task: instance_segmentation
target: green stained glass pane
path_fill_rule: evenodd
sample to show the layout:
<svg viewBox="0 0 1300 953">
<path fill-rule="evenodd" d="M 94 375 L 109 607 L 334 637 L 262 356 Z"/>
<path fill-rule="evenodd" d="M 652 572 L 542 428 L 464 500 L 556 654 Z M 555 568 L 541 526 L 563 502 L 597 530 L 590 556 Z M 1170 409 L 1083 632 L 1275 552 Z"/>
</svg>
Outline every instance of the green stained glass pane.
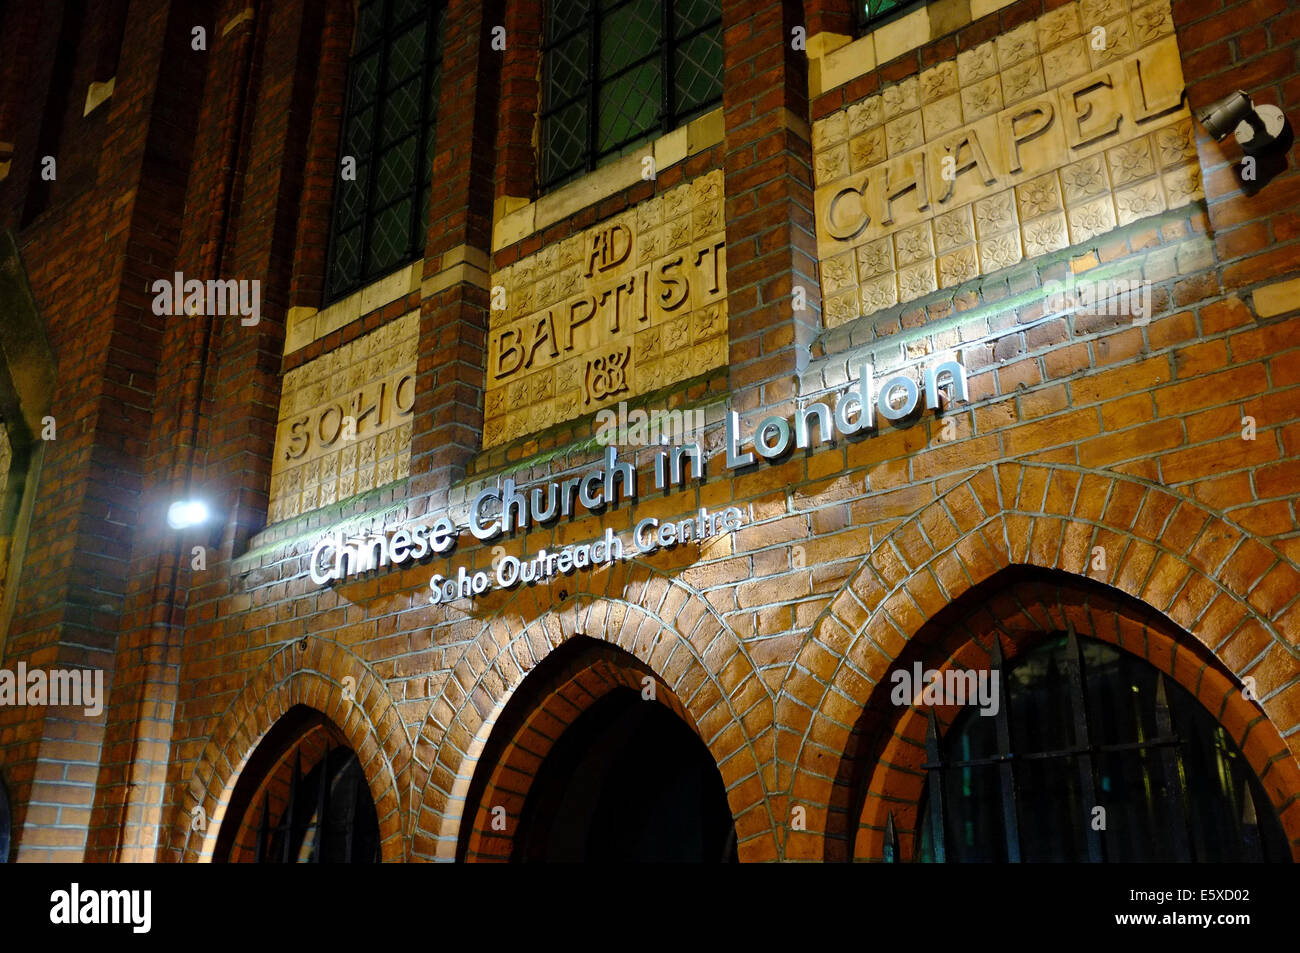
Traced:
<svg viewBox="0 0 1300 953">
<path fill-rule="evenodd" d="M 542 130 L 542 178 L 544 182 L 552 183 L 583 167 L 586 142 L 588 109 L 585 100 L 580 100 L 546 118 Z"/>
<path fill-rule="evenodd" d="M 721 20 L 721 0 L 679 0 L 674 5 L 674 35 L 679 37 L 696 30 L 710 23 Z"/>
<path fill-rule="evenodd" d="M 548 0 L 546 12 L 546 42 L 553 42 L 585 23 L 590 12 L 589 0 Z"/>
<path fill-rule="evenodd" d="M 662 94 L 660 64 L 654 59 L 601 86 L 599 100 L 600 111 L 596 151 L 603 153 L 618 148 L 642 135 L 655 126 L 658 120 Z"/>
<path fill-rule="evenodd" d="M 385 103 L 381 141 L 381 147 L 386 148 L 393 142 L 417 130 L 421 119 L 420 99 L 421 89 L 421 79 L 417 77 L 389 93 Z"/>
<path fill-rule="evenodd" d="M 446 8 L 445 4 L 440 6 L 435 16 L 435 28 L 433 57 L 439 61 L 442 57 L 445 46 Z"/>
<path fill-rule="evenodd" d="M 337 202 L 338 228 L 348 229 L 359 223 L 365 214 L 369 175 L 369 164 L 358 161 L 355 180 L 339 180 L 338 185 Z"/>
<path fill-rule="evenodd" d="M 392 25 L 400 25 L 422 11 L 428 4 L 428 0 L 394 0 Z"/>
<path fill-rule="evenodd" d="M 370 236 L 370 260 L 366 276 L 377 276 L 403 263 L 409 252 L 412 200 L 408 198 L 378 213 L 372 221 Z"/>
<path fill-rule="evenodd" d="M 376 52 L 354 63 L 351 70 L 350 108 L 355 111 L 374 101 L 377 92 L 380 58 L 380 54 Z"/>
<path fill-rule="evenodd" d="M 544 108 L 566 101 L 579 93 L 586 85 L 590 60 L 589 37 L 581 32 L 546 53 L 546 77 L 544 85 Z"/>
<path fill-rule="evenodd" d="M 723 61 L 722 48 L 715 31 L 705 31 L 685 42 L 678 48 L 674 80 L 677 98 L 677 109 L 680 114 L 690 112 L 706 104 L 720 99 L 722 91 Z"/>
<path fill-rule="evenodd" d="M 627 3 L 603 15 L 600 22 L 600 77 L 606 77 L 653 53 L 661 40 L 662 8 L 657 0 L 630 0 Z"/>
<path fill-rule="evenodd" d="M 376 172 L 375 201 L 377 205 L 383 206 L 403 195 L 411 193 L 415 186 L 416 159 L 415 152 L 418 138 L 413 135 L 390 148 L 380 156 Z"/>
<path fill-rule="evenodd" d="M 366 108 L 349 119 L 347 125 L 347 131 L 344 138 L 345 146 L 345 153 L 356 157 L 359 161 L 369 154 L 372 144 L 375 107 L 371 106 Z"/>
<path fill-rule="evenodd" d="M 861 7 L 864 25 L 878 19 L 907 4 L 910 0 L 865 0 Z"/>
<path fill-rule="evenodd" d="M 360 282 L 360 274 L 362 239 L 362 228 L 360 226 L 338 233 L 334 238 L 329 276 L 329 284 L 328 293 L 332 298 L 345 293 Z"/>
<path fill-rule="evenodd" d="M 383 28 L 383 0 L 370 0 L 360 5 L 358 12 L 354 44 L 354 50 L 362 50 L 373 44 L 381 37 Z"/>
</svg>

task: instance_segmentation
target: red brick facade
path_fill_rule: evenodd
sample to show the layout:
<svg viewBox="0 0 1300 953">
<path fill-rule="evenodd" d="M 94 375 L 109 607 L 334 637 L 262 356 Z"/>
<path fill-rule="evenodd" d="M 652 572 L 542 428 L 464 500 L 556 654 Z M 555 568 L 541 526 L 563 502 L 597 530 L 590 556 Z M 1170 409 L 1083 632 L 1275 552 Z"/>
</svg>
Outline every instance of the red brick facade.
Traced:
<svg viewBox="0 0 1300 953">
<path fill-rule="evenodd" d="M 2 649 L 3 666 L 101 666 L 111 691 L 98 719 L 57 709 L 0 708 L 0 774 L 13 804 L 17 860 L 174 861 L 211 859 L 233 789 L 259 742 L 294 704 L 316 708 L 360 758 L 378 814 L 384 861 L 504 858 L 511 841 L 488 824 L 491 805 L 517 819 L 540 761 L 566 725 L 610 688 L 655 679 L 660 702 L 696 731 L 719 766 L 743 861 L 880 859 L 889 809 L 907 854 L 915 826 L 925 719 L 881 700 L 894 662 L 988 666 L 990 637 L 1010 656 L 1041 632 L 1072 627 L 1144 658 L 1202 701 L 1247 756 L 1300 857 L 1300 303 L 1261 309 L 1263 290 L 1300 275 L 1300 179 L 1293 147 L 1285 170 L 1250 196 L 1238 178 L 1239 149 L 1194 130 L 1206 198 L 882 317 L 822 330 L 810 123 L 1063 4 L 1056 0 L 1019 0 L 811 98 L 807 55 L 790 38 L 849 32 L 847 0 L 723 1 L 723 141 L 494 252 L 502 199 L 534 199 L 539 3 L 450 0 L 423 279 L 439 290 L 409 294 L 285 355 L 289 308 L 320 308 L 353 3 L 129 1 L 83 24 L 71 79 L 53 74 L 62 25 L 37 1 L 0 7 L 0 141 L 14 144 L 10 173 L 0 181 L 0 226 L 12 231 L 57 372 L 26 546 Z M 938 418 L 737 472 L 714 467 L 701 485 L 495 541 L 516 556 L 711 507 L 741 506 L 746 524 L 718 547 L 677 547 L 640 560 L 444 606 L 427 604 L 429 575 L 488 567 L 499 552 L 464 535 L 454 555 L 318 587 L 306 575 L 313 541 L 335 523 L 383 512 L 395 522 L 436 516 L 479 479 L 546 480 L 596 461 L 591 415 L 485 452 L 482 443 L 490 287 L 465 268 L 449 284 L 433 280 L 466 262 L 500 268 L 712 169 L 725 174 L 729 364 L 664 395 L 664 407 L 728 398 L 747 428 L 845 385 L 849 352 L 963 313 L 981 333 L 965 351 L 970 402 L 948 409 L 956 436 L 940 439 Z M 282 374 L 418 307 L 419 339 L 409 479 L 268 527 L 268 497 Z M 1196 110 L 1237 88 L 1300 117 L 1300 13 L 1283 0 L 1172 0 L 1189 106 Z M 1066 313 L 1046 322 L 1041 283 L 1125 261 L 1152 285 L 1154 317 L 1143 326 L 1109 314 Z M 261 321 L 153 315 L 148 283 L 175 273 L 261 280 Z M 494 734 L 500 714 L 534 668 L 566 640 L 593 639 L 537 694 L 533 711 Z M 178 534 L 165 524 L 166 504 L 193 488 L 213 502 L 217 527 Z M 83 118 L 83 95 L 117 29 L 123 36 L 111 98 Z M 40 197 L 42 143 L 56 142 L 60 178 Z M 930 22 L 973 4 L 940 0 Z M 206 569 L 192 569 L 192 547 L 207 546 Z M 494 26 L 506 26 L 506 50 L 493 48 Z M 51 112 L 65 83 L 66 116 Z"/>
</svg>

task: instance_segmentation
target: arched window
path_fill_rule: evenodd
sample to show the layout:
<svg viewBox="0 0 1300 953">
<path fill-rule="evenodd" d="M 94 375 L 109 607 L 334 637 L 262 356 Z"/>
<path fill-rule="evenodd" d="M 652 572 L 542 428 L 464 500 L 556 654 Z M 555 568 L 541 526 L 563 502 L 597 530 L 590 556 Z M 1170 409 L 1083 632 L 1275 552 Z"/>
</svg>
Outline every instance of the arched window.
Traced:
<svg viewBox="0 0 1300 953">
<path fill-rule="evenodd" d="M 709 110 L 722 101 L 721 0 L 548 0 L 543 27 L 540 187 L 545 190 L 595 168 L 606 161 Z"/>
<path fill-rule="evenodd" d="M 446 4 L 414 0 L 363 0 L 358 7 L 340 144 L 340 160 L 328 254 L 326 296 L 331 302 L 423 255 L 434 142 L 434 122 L 439 91 Z"/>
<path fill-rule="evenodd" d="M 1000 646 L 993 651 L 998 705 L 964 709 L 940 740 L 933 712 L 929 714 L 925 792 L 920 806 L 919 861 L 1198 861 L 1289 860 L 1291 855 L 1280 822 L 1251 767 L 1219 723 L 1191 694 L 1147 662 L 1112 645 L 1068 634 L 1055 635 L 1002 669 Z M 891 825 L 886 831 L 886 859 L 898 858 Z"/>
</svg>

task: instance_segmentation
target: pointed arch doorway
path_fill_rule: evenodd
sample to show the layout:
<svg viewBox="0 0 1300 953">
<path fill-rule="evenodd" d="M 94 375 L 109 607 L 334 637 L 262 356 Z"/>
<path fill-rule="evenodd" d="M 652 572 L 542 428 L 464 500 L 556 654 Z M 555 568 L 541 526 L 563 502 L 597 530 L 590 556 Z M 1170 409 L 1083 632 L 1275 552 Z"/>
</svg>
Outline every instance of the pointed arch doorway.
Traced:
<svg viewBox="0 0 1300 953">
<path fill-rule="evenodd" d="M 471 786 L 458 856 L 473 861 L 731 862 L 737 860 L 736 833 L 722 778 L 714 759 L 676 695 L 643 663 L 615 646 L 580 635 L 560 646 L 527 676 L 503 712 L 482 755 Z"/>
</svg>

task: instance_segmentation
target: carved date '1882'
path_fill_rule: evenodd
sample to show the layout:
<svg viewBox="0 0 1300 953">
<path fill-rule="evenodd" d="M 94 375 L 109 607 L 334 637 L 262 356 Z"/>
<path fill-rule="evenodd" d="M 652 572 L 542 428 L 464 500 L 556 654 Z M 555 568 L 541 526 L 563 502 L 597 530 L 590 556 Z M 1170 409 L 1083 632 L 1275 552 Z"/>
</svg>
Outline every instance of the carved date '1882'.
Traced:
<svg viewBox="0 0 1300 953">
<path fill-rule="evenodd" d="M 631 347 L 616 351 L 588 362 L 586 378 L 586 398 L 585 403 L 590 404 L 593 400 L 600 401 L 628 390 L 627 377 L 627 366 L 630 359 Z"/>
</svg>

